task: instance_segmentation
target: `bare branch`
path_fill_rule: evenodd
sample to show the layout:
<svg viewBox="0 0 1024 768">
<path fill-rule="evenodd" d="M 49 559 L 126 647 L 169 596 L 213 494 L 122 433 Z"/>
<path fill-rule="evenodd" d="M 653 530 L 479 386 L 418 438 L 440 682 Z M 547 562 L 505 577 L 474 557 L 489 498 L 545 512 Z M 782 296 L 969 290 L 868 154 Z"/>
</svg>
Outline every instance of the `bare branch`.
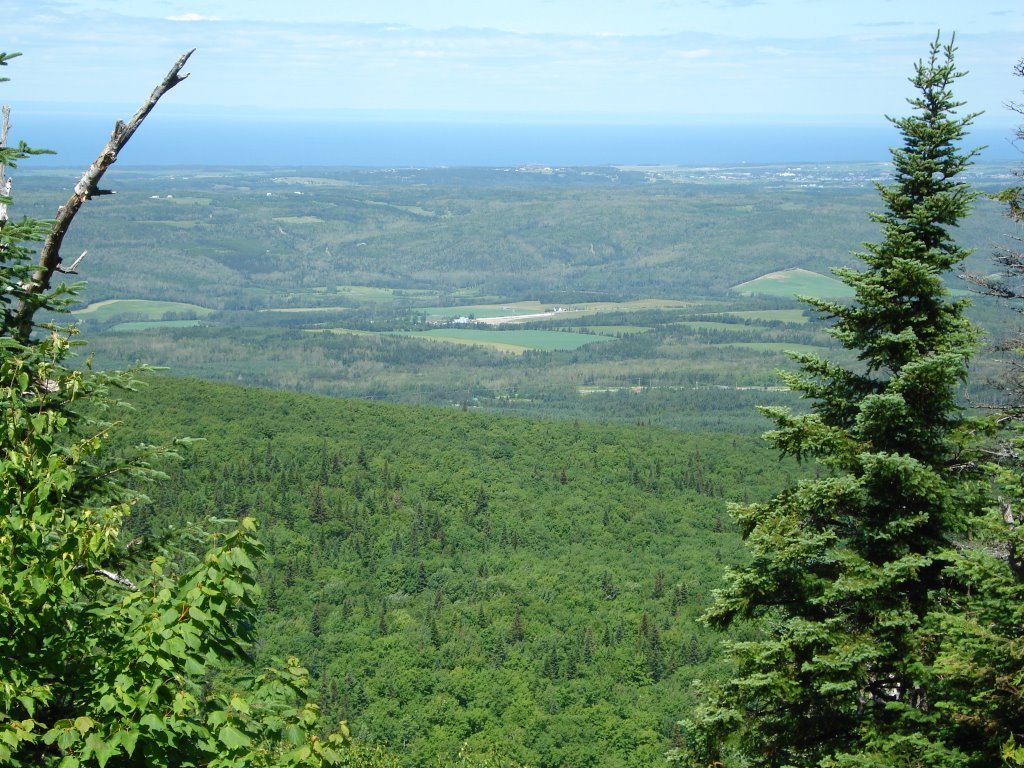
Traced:
<svg viewBox="0 0 1024 768">
<path fill-rule="evenodd" d="M 56 267 L 56 271 L 66 274 L 77 274 L 77 268 L 86 256 L 88 252 L 87 250 L 82 252 L 78 258 L 68 267 L 66 268 L 59 264 Z"/>
<path fill-rule="evenodd" d="M 10 196 L 12 185 L 12 179 L 6 176 L 4 164 L 0 164 L 0 230 L 5 226 L 9 217 L 7 200 Z M 2 117 L 0 117 L 0 149 L 7 148 L 8 134 L 10 126 L 10 108 L 7 104 L 2 106 Z"/>
<path fill-rule="evenodd" d="M 15 335 L 22 341 L 27 341 L 32 331 L 34 313 L 40 304 L 32 298 L 49 289 L 51 279 L 61 262 L 60 249 L 64 238 L 75 216 L 86 201 L 95 196 L 110 193 L 99 189 L 98 185 L 104 173 L 116 160 L 121 151 L 164 94 L 189 76 L 180 72 L 195 49 L 191 49 L 182 55 L 171 68 L 162 81 L 127 123 L 120 120 L 116 123 L 110 139 L 76 185 L 72 194 L 66 203 L 59 208 L 54 224 L 40 252 L 38 267 L 25 291 L 14 318 Z"/>
<path fill-rule="evenodd" d="M 92 574 L 101 576 L 133 591 L 137 591 L 138 587 L 129 579 L 114 572 L 104 569 L 95 569 Z"/>
</svg>

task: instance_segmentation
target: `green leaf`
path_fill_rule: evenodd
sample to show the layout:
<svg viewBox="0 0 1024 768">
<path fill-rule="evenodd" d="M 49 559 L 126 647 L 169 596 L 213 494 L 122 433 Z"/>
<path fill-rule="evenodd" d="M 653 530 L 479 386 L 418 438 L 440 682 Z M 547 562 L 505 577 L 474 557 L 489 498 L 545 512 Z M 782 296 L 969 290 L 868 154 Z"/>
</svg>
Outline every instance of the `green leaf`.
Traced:
<svg viewBox="0 0 1024 768">
<path fill-rule="evenodd" d="M 230 749 L 246 748 L 251 746 L 251 740 L 247 735 L 230 725 L 225 725 L 218 731 L 218 738 L 224 745 Z"/>
<path fill-rule="evenodd" d="M 121 732 L 120 736 L 120 740 L 128 756 L 132 756 L 136 747 L 136 744 L 139 737 L 139 731 L 133 729 L 131 730 L 126 730 Z"/>
<path fill-rule="evenodd" d="M 305 741 L 305 732 L 298 724 L 292 723 L 285 727 L 283 732 L 284 738 L 292 744 L 297 746 Z"/>
<path fill-rule="evenodd" d="M 17 697 L 19 701 L 31 717 L 34 717 L 36 701 L 33 697 L 25 695 L 21 695 Z"/>
<path fill-rule="evenodd" d="M 231 695 L 230 702 L 231 706 L 237 711 L 247 714 L 251 711 L 248 702 L 243 698 L 236 695 Z"/>
<path fill-rule="evenodd" d="M 94 733 L 89 736 L 86 741 L 86 747 L 94 753 L 101 768 L 104 768 L 107 762 L 112 756 L 118 752 L 118 745 L 104 741 L 98 734 Z"/>
</svg>

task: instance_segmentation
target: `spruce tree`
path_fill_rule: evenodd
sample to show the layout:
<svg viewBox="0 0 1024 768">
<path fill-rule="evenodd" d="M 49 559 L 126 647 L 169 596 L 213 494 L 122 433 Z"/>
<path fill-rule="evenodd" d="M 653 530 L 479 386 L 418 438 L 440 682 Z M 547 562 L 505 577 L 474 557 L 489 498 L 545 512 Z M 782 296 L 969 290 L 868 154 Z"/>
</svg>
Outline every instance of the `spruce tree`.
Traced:
<svg viewBox="0 0 1024 768">
<path fill-rule="evenodd" d="M 1022 378 L 1022 343 L 1019 333 L 1009 341 L 996 342 L 1001 355 L 1005 365 L 999 383 L 1007 398 L 999 410 L 1002 431 L 985 468 L 994 481 L 998 499 L 972 527 L 971 540 L 958 549 L 950 574 L 962 587 L 943 595 L 944 609 L 931 616 L 929 630 L 938 649 L 931 687 L 936 705 L 950 714 L 944 740 L 970 757 L 968 764 L 980 767 L 1001 762 L 1008 766 L 1024 766 L 1024 553 L 1024 382 Z M 995 196 L 1005 204 L 1012 231 L 995 249 L 998 274 L 985 276 L 967 275 L 984 293 L 1008 301 L 1017 312 L 1024 311 L 1024 250 L 1020 227 L 1024 222 L 1024 187 L 1016 185 Z M 1010 102 L 1008 108 L 1024 118 L 1024 103 Z M 1024 58 L 1013 67 L 1016 76 L 1024 78 Z M 1015 129 L 1016 139 L 1024 141 L 1024 124 Z"/>
<path fill-rule="evenodd" d="M 727 765 L 780 766 L 953 765 L 960 758 L 940 742 L 943 714 L 931 706 L 927 672 L 933 660 L 921 628 L 945 582 L 954 536 L 982 504 L 978 484 L 964 456 L 969 423 L 956 400 L 977 335 L 964 315 L 965 302 L 953 300 L 942 278 L 968 254 L 955 243 L 951 231 L 969 211 L 974 194 L 957 177 L 975 155 L 958 147 L 974 115 L 960 115 L 951 88 L 962 73 L 954 66 L 954 45 L 936 41 L 915 68 L 911 116 L 892 120 L 904 142 L 892 151 L 893 179 L 878 187 L 886 212 L 871 216 L 882 227 L 882 242 L 865 246 L 862 269 L 834 270 L 856 293 L 852 303 L 806 300 L 831 321 L 830 333 L 857 357 L 848 367 L 813 355 L 795 355 L 800 370 L 783 378 L 810 403 L 809 413 L 795 414 L 784 408 L 763 409 L 776 425 L 766 437 L 783 454 L 818 462 L 817 477 L 802 481 L 767 502 L 734 507 L 733 516 L 746 537 L 750 564 L 730 573 L 706 619 L 720 629 L 745 619 L 757 625 L 756 639 L 730 645 L 737 671 L 687 722 L 687 746 L 681 756 L 703 766 L 720 759 Z"/>
</svg>

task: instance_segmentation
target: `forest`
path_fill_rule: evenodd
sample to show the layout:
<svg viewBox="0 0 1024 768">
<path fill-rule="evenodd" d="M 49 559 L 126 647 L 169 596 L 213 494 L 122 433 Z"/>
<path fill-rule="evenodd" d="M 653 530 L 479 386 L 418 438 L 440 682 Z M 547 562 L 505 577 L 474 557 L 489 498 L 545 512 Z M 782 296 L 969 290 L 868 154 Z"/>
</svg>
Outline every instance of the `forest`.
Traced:
<svg viewBox="0 0 1024 768">
<path fill-rule="evenodd" d="M 208 517 L 256 517 L 270 560 L 260 573 L 264 597 L 256 663 L 297 654 L 312 671 L 327 720 L 347 719 L 356 738 L 391 747 L 407 765 L 433 765 L 454 758 L 464 745 L 481 754 L 500 742 L 503 757 L 522 765 L 652 765 L 680 738 L 675 721 L 694 704 L 691 681 L 721 667 L 716 637 L 699 622 L 725 565 L 742 560 L 741 542 L 727 515 L 727 503 L 764 497 L 801 475 L 796 463 L 771 460 L 756 437 L 677 433 L 665 428 L 578 424 L 391 404 L 355 402 L 160 377 L 132 398 L 134 414 L 119 431 L 126 444 L 166 442 L 181 434 L 205 438 L 165 468 L 170 478 L 146 489 L 150 499 L 129 521 L 130 535 L 151 537 Z"/>
<path fill-rule="evenodd" d="M 1024 764 L 1021 638 L 1024 572 L 1020 554 L 1020 388 L 1008 356 L 1024 256 L 1003 234 L 1021 222 L 1021 193 L 1010 166 L 977 165 L 963 144 L 972 118 L 957 111 L 953 45 L 937 41 L 915 70 L 911 116 L 892 121 L 904 141 L 889 165 L 711 168 L 312 169 L 131 169 L 110 173 L 119 195 L 90 202 L 63 243 L 53 231 L 98 191 L 103 166 L 78 180 L 61 169 L 20 173 L 32 148 L 0 146 L 0 168 L 19 174 L 20 221 L 0 209 L 2 451 L 0 553 L 0 762 L 14 766 L 538 766 L 974 766 Z M 59 250 L 87 254 L 88 286 L 64 278 Z M 178 85 L 185 54 L 151 98 Z"/>
</svg>

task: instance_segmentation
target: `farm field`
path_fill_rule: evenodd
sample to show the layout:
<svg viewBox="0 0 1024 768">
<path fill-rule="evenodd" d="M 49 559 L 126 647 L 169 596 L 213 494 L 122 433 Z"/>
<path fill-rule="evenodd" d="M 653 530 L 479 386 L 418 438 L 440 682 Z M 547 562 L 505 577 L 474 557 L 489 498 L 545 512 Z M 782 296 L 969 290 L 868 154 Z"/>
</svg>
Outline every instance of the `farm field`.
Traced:
<svg viewBox="0 0 1024 768">
<path fill-rule="evenodd" d="M 614 337 L 554 330 L 486 330 L 476 329 L 446 328 L 414 332 L 398 332 L 402 335 L 414 338 L 487 346 L 504 351 L 510 351 L 520 353 L 530 350 L 551 351 L 575 350 L 588 344 L 614 340 Z"/>
<path fill-rule="evenodd" d="M 191 314 L 197 317 L 203 317 L 212 314 L 214 310 L 191 303 L 170 301 L 159 301 L 140 299 L 112 299 L 94 303 L 72 312 L 78 318 L 88 317 L 89 319 L 104 320 L 129 315 L 152 321 L 160 320 L 169 314 L 179 315 Z"/>
<path fill-rule="evenodd" d="M 839 298 L 852 296 L 852 290 L 846 285 L 832 277 L 805 269 L 792 268 L 769 273 L 752 280 L 733 286 L 732 291 L 742 294 L 760 294 L 781 297 L 804 295 L 820 298 Z"/>
</svg>

